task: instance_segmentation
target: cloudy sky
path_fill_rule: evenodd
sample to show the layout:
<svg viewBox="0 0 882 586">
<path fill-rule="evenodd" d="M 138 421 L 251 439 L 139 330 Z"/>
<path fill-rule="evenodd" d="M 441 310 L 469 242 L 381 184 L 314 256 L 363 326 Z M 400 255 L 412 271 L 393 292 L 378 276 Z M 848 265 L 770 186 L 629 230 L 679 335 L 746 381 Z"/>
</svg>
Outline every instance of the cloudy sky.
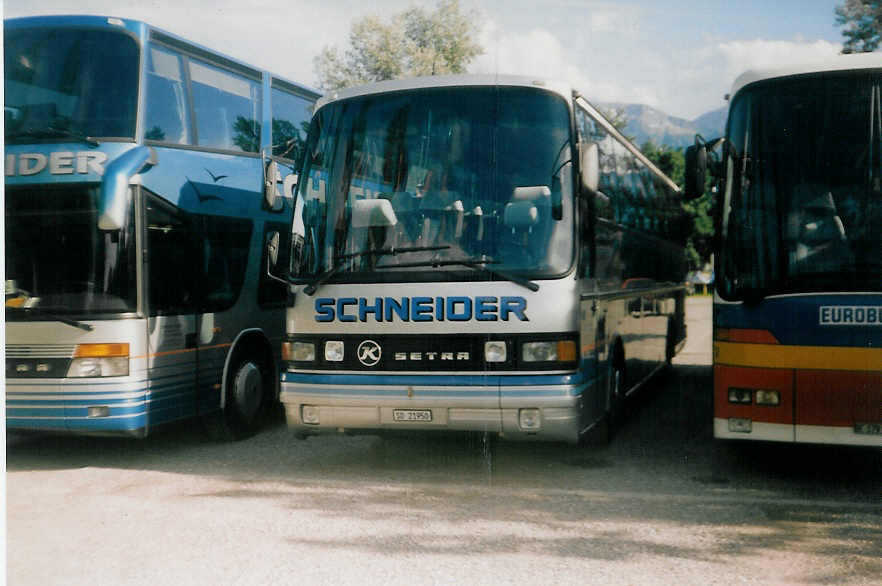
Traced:
<svg viewBox="0 0 882 586">
<path fill-rule="evenodd" d="M 736 75 L 748 67 L 776 65 L 836 55 L 841 48 L 841 31 L 834 23 L 834 8 L 842 0 L 459 0 L 464 9 L 474 11 L 485 53 L 470 66 L 471 72 L 499 72 L 559 78 L 570 82 L 593 100 L 647 103 L 670 114 L 691 119 L 724 105 L 723 98 Z M 433 8 L 435 0 L 107 0 L 4 0 L 4 18 L 40 14 L 99 14 L 139 19 L 282 76 L 311 85 L 317 84 L 312 60 L 325 45 L 345 46 L 352 21 L 368 15 L 388 16 L 415 4 Z"/>
</svg>

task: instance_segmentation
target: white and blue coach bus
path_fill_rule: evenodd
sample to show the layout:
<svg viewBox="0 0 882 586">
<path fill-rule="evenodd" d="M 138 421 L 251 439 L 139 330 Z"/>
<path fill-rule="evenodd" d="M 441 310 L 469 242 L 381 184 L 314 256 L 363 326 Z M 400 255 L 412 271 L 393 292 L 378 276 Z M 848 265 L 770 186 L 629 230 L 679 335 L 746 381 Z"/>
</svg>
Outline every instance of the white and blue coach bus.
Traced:
<svg viewBox="0 0 882 586">
<path fill-rule="evenodd" d="M 137 21 L 95 16 L 62 16 L 13 19 L 4 22 L 6 415 L 7 429 L 144 436 L 158 424 L 204 414 L 214 430 L 232 438 L 250 433 L 257 424 L 261 406 L 278 400 L 278 363 L 287 288 L 267 276 L 265 237 L 273 233 L 290 234 L 295 159 L 300 155 L 317 93 Z"/>
<path fill-rule="evenodd" d="M 685 223 L 678 188 L 583 98 L 565 85 L 509 76 L 451 76 L 388 82 L 345 90 L 321 99 L 311 123 L 296 201 L 290 274 L 292 306 L 288 309 L 281 396 L 289 426 L 301 434 L 325 431 L 455 430 L 490 433 L 505 437 L 576 442 L 593 428 L 612 430 L 625 398 L 672 358 L 684 340 Z"/>
</svg>

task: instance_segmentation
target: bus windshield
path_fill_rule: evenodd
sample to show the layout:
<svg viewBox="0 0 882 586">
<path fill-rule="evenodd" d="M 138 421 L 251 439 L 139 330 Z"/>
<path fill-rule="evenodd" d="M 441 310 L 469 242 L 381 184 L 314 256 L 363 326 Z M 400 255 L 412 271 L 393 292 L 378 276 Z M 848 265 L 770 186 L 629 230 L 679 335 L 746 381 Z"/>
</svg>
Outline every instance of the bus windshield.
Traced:
<svg viewBox="0 0 882 586">
<path fill-rule="evenodd" d="M 845 73 L 767 81 L 741 91 L 731 106 L 726 151 L 726 181 L 722 214 L 722 245 L 718 270 L 720 292 L 726 299 L 745 299 L 773 294 L 843 291 L 878 291 L 882 282 L 882 135 L 880 124 L 880 69 L 867 73 Z"/>
<path fill-rule="evenodd" d="M 32 143 L 42 140 L 58 142 L 59 138 L 77 139 L 112 138 L 134 139 L 138 91 L 139 50 L 136 41 L 125 33 L 112 30 L 82 29 L 35 28 L 24 30 L 10 30 L 5 33 L 4 44 L 5 83 L 4 87 L 5 135 L 7 143 Z"/>
<path fill-rule="evenodd" d="M 537 88 L 462 87 L 421 89 L 351 98 L 321 108 L 312 121 L 294 228 L 306 240 L 302 257 L 293 256 L 293 275 L 308 279 L 333 271 L 334 280 L 383 281 L 470 279 L 497 279 L 515 273 L 525 278 L 550 277 L 568 272 L 573 261 L 573 171 L 570 115 L 565 99 Z"/>
<path fill-rule="evenodd" d="M 133 214 L 129 213 L 129 226 L 121 231 L 103 231 L 98 229 L 96 202 L 98 195 L 97 188 L 65 185 L 63 189 L 31 188 L 7 188 L 5 196 L 6 264 L 6 298 L 7 320 L 25 316 L 26 309 L 79 315 L 132 312 L 136 310 L 136 273 Z"/>
</svg>

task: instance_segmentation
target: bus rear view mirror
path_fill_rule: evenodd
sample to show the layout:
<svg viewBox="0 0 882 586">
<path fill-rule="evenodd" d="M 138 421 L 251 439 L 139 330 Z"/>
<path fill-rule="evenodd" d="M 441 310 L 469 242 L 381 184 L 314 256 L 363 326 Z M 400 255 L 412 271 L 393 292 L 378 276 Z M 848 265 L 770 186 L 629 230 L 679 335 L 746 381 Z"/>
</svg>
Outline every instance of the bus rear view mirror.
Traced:
<svg viewBox="0 0 882 586">
<path fill-rule="evenodd" d="M 598 191 L 600 170 L 599 163 L 599 152 L 598 145 L 593 142 L 581 142 L 579 145 L 579 151 L 581 174 L 581 183 L 582 189 L 592 193 Z"/>
<path fill-rule="evenodd" d="M 138 146 L 127 151 L 115 159 L 107 166 L 100 186 L 98 206 L 98 226 L 99 230 L 114 231 L 121 230 L 127 221 L 127 215 L 131 198 L 130 182 L 134 176 L 158 163 L 156 152 L 152 147 Z"/>
<path fill-rule="evenodd" d="M 280 234 L 276 230 L 267 235 L 267 257 L 271 268 L 275 268 L 278 262 L 279 249 L 280 243 Z"/>
<path fill-rule="evenodd" d="M 264 167 L 264 199 L 268 209 L 274 211 L 281 211 L 284 205 L 283 199 L 280 196 L 277 185 L 281 180 L 281 176 L 278 165 L 275 161 L 269 160 Z"/>
<path fill-rule="evenodd" d="M 696 143 L 688 147 L 685 154 L 684 197 L 687 200 L 694 200 L 704 195 L 707 172 L 707 153 L 706 146 L 696 139 Z"/>
</svg>

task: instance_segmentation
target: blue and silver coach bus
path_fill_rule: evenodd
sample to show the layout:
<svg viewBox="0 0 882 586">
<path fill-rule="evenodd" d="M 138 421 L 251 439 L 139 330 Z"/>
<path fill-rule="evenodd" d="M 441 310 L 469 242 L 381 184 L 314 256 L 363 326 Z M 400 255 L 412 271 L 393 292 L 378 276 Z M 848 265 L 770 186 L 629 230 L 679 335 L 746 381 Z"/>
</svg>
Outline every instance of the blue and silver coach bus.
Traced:
<svg viewBox="0 0 882 586">
<path fill-rule="evenodd" d="M 204 414 L 214 430 L 235 438 L 254 429 L 261 406 L 278 399 L 278 362 L 287 289 L 267 275 L 266 235 L 290 233 L 294 160 L 299 156 L 317 93 L 139 22 L 90 15 L 11 19 L 4 22 L 5 107 L 6 421 L 9 430 L 51 430 L 93 434 L 145 435 L 158 424 Z"/>
<path fill-rule="evenodd" d="M 685 223 L 678 188 L 579 94 L 557 83 L 498 76 L 451 76 L 389 82 L 341 91 L 320 99 L 310 127 L 297 195 L 291 258 L 292 306 L 288 309 L 281 396 L 289 426 L 302 434 L 324 431 L 455 430 L 491 433 L 506 437 L 576 442 L 591 428 L 612 429 L 625 397 L 673 357 L 684 340 Z"/>
</svg>

